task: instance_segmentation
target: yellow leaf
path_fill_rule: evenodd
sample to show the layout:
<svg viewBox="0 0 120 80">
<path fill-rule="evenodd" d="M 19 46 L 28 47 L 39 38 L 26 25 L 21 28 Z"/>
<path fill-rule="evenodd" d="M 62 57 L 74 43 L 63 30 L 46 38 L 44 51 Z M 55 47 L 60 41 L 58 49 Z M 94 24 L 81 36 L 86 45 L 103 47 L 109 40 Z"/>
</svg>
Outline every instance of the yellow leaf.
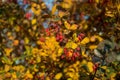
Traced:
<svg viewBox="0 0 120 80">
<path fill-rule="evenodd" d="M 32 49 L 28 46 L 25 46 L 26 52 L 26 54 L 31 55 L 31 50 L 29 49 Z"/>
<path fill-rule="evenodd" d="M 38 5 L 36 3 L 31 3 L 33 4 L 30 6 L 35 7 Z"/>
<path fill-rule="evenodd" d="M 45 75 L 45 74 L 46 73 L 42 72 L 38 75 L 41 77 Z"/>
<path fill-rule="evenodd" d="M 86 23 L 83 28 L 84 28 L 85 31 L 88 27 L 88 25 Z"/>
<path fill-rule="evenodd" d="M 103 69 L 107 69 L 107 66 L 102 66 L 101 68 Z"/>
<path fill-rule="evenodd" d="M 97 45 L 90 45 L 89 48 L 90 49 L 92 50 L 97 48 Z"/>
<path fill-rule="evenodd" d="M 38 53 L 39 49 L 38 51 L 38 48 L 32 48 L 32 51 L 30 51 L 34 54 Z"/>
<path fill-rule="evenodd" d="M 73 49 L 77 48 L 78 45 L 76 43 L 72 42 L 68 42 L 66 45 L 67 48 L 72 48 Z"/>
<path fill-rule="evenodd" d="M 4 50 L 6 54 L 6 56 L 10 56 L 10 53 L 14 50 L 11 48 L 5 48 Z"/>
<path fill-rule="evenodd" d="M 81 42 L 81 44 L 86 44 L 90 42 L 90 39 L 87 37 L 85 37 Z"/>
<path fill-rule="evenodd" d="M 1 74 L 0 80 L 4 80 L 3 79 L 2 77 L 11 77 L 11 73 L 9 72 L 8 72 L 3 76 Z"/>
<path fill-rule="evenodd" d="M 8 72 L 10 70 L 10 66 L 9 65 L 5 65 L 5 70 L 4 68 L 5 72 Z"/>
<path fill-rule="evenodd" d="M 110 71 L 107 67 L 106 72 L 108 72 L 109 74 Z"/>
<path fill-rule="evenodd" d="M 13 34 L 11 32 L 7 32 L 7 36 L 11 36 Z"/>
<path fill-rule="evenodd" d="M 35 11 L 33 11 L 35 15 L 39 16 L 38 15 L 42 12 L 41 11 L 40 9 L 36 10 L 32 9 Z"/>
<path fill-rule="evenodd" d="M 71 25 L 66 21 L 65 20 L 64 24 L 67 29 L 71 29 L 70 28 Z"/>
<path fill-rule="evenodd" d="M 37 28 L 36 24 L 34 27 L 33 25 L 33 30 L 36 30 Z M 37 33 L 36 32 L 36 34 L 37 34 Z"/>
<path fill-rule="evenodd" d="M 31 21 L 32 25 L 36 24 L 36 19 L 34 19 Z"/>
<path fill-rule="evenodd" d="M 61 68 L 65 65 L 62 63 L 60 63 L 59 66 Z"/>
<path fill-rule="evenodd" d="M 87 64 L 87 62 L 84 58 L 84 60 L 82 60 L 81 64 L 83 65 Z"/>
<path fill-rule="evenodd" d="M 73 24 L 70 28 L 70 30 L 76 30 L 77 29 L 77 25 L 75 24 Z"/>
<path fill-rule="evenodd" d="M 55 4 L 52 8 L 52 16 L 56 11 L 56 9 L 57 5 Z"/>
<path fill-rule="evenodd" d="M 50 80 L 50 79 L 47 75 L 46 80 Z"/>
<path fill-rule="evenodd" d="M 120 13 L 120 4 L 118 4 L 117 7 L 118 12 Z"/>
<path fill-rule="evenodd" d="M 32 7 L 31 8 L 35 15 L 39 15 L 41 12 L 40 5 L 35 3 L 32 3 Z"/>
<path fill-rule="evenodd" d="M 12 73 L 12 78 L 15 79 L 17 78 L 17 76 L 15 72 Z"/>
<path fill-rule="evenodd" d="M 60 73 L 57 73 L 54 78 L 55 79 L 59 80 L 62 76 L 64 74 Z"/>
<path fill-rule="evenodd" d="M 68 78 L 67 80 L 74 80 L 72 78 Z"/>
<path fill-rule="evenodd" d="M 65 27 L 69 30 L 76 30 L 77 29 L 77 25 L 76 24 L 70 25 L 66 20 L 64 23 Z"/>
<path fill-rule="evenodd" d="M 66 9 L 68 9 L 72 7 L 72 0 L 64 0 L 61 4 L 62 7 Z"/>
<path fill-rule="evenodd" d="M 29 39 L 26 37 L 24 38 L 25 44 L 28 44 L 29 43 Z"/>
<path fill-rule="evenodd" d="M 40 56 L 45 56 L 43 57 L 48 56 L 47 53 L 42 52 L 41 51 Z"/>
<path fill-rule="evenodd" d="M 65 14 L 65 12 L 61 11 L 59 11 L 58 14 L 61 19 Z"/>
<path fill-rule="evenodd" d="M 74 76 L 74 73 L 72 72 L 68 72 L 65 74 L 71 78 L 75 77 Z"/>
<path fill-rule="evenodd" d="M 95 42 L 96 41 L 96 37 L 95 36 L 91 36 L 90 39 L 91 42 Z"/>
<path fill-rule="evenodd" d="M 32 79 L 33 77 L 33 75 L 29 72 L 31 71 L 27 70 L 26 75 L 26 77 Z"/>
<path fill-rule="evenodd" d="M 99 3 L 99 0 L 95 0 L 96 3 Z"/>
<path fill-rule="evenodd" d="M 50 55 L 50 56 L 55 62 L 57 59 L 57 55 L 53 53 L 53 54 Z"/>
<path fill-rule="evenodd" d="M 82 56 L 87 57 L 87 54 L 86 56 L 85 51 L 82 51 Z"/>
<path fill-rule="evenodd" d="M 73 72 L 75 72 L 74 68 L 69 68 L 68 71 Z"/>
<path fill-rule="evenodd" d="M 88 62 L 87 65 L 89 72 L 93 72 L 93 63 L 92 62 Z"/>
<path fill-rule="evenodd" d="M 73 49 L 77 48 L 78 45 L 76 43 L 72 43 L 71 46 L 72 50 Z"/>
<path fill-rule="evenodd" d="M 77 62 L 76 60 L 76 65 L 79 65 L 80 63 L 79 59 Z"/>
<path fill-rule="evenodd" d="M 110 17 L 114 17 L 114 15 L 111 11 L 107 11 L 105 14 L 105 15 Z"/>
<path fill-rule="evenodd" d="M 115 78 L 114 78 L 116 75 L 116 73 L 112 73 L 110 74 L 111 76 L 110 75 L 111 80 L 115 80 Z"/>
<path fill-rule="evenodd" d="M 45 65 L 41 65 L 41 68 L 44 69 L 45 69 Z"/>
<path fill-rule="evenodd" d="M 36 61 L 39 62 L 37 63 L 41 62 L 41 60 L 40 56 L 37 56 L 36 60 L 37 59 Z"/>
<path fill-rule="evenodd" d="M 68 70 L 66 67 L 63 71 L 63 72 L 67 72 Z"/>
<path fill-rule="evenodd" d="M 18 26 L 16 26 L 15 29 L 18 33 L 20 31 L 20 27 Z"/>
<path fill-rule="evenodd" d="M 9 36 L 8 40 L 9 39 L 10 40 L 14 40 L 14 37 L 13 36 Z"/>
<path fill-rule="evenodd" d="M 61 55 L 63 51 L 63 48 L 59 48 L 58 52 L 58 56 L 62 56 Z"/>
<path fill-rule="evenodd" d="M 95 36 L 100 42 L 103 41 L 103 38 L 99 36 L 95 35 Z"/>
<path fill-rule="evenodd" d="M 43 44 L 42 43 L 39 39 L 36 43 L 39 45 Z"/>
<path fill-rule="evenodd" d="M 46 4 L 44 3 L 42 3 L 41 6 L 42 9 L 45 9 L 46 8 Z"/>
<path fill-rule="evenodd" d="M 73 39 L 75 42 L 79 40 L 77 37 L 77 34 L 75 32 L 72 37 L 73 37 Z"/>
</svg>

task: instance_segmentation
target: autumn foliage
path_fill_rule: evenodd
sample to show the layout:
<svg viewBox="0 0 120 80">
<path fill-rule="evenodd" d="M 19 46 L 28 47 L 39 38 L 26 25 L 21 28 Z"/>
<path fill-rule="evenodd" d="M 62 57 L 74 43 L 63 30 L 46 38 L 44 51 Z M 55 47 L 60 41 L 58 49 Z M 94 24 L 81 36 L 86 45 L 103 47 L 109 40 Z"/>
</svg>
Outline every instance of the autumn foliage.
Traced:
<svg viewBox="0 0 120 80">
<path fill-rule="evenodd" d="M 119 0 L 54 0 L 52 8 L 51 10 L 44 0 L 2 0 L 0 3 L 0 80 L 119 80 L 120 78 L 120 15 L 120 4 Z"/>
</svg>

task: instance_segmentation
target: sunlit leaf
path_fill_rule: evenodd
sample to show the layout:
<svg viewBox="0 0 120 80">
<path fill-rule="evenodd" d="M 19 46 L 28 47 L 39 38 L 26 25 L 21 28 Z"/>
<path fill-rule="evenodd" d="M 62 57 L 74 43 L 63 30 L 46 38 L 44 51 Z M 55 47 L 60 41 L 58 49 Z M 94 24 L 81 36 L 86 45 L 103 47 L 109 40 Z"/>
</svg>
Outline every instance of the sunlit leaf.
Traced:
<svg viewBox="0 0 120 80">
<path fill-rule="evenodd" d="M 4 67 L 5 72 L 8 72 L 10 70 L 10 66 L 9 65 L 5 65 L 5 69 Z"/>
<path fill-rule="evenodd" d="M 85 37 L 81 42 L 81 44 L 86 44 L 90 42 L 89 38 L 87 37 Z"/>
<path fill-rule="evenodd" d="M 61 78 L 63 74 L 61 73 L 57 73 L 54 78 L 54 79 L 59 80 Z"/>
<path fill-rule="evenodd" d="M 71 8 L 73 4 L 72 5 L 72 0 L 64 0 L 61 4 L 62 7 L 66 9 L 67 9 Z"/>
<path fill-rule="evenodd" d="M 58 56 L 62 56 L 61 55 L 63 52 L 63 48 L 59 48 L 58 52 Z"/>
<path fill-rule="evenodd" d="M 66 45 L 67 48 L 72 48 L 73 49 L 77 48 L 78 45 L 76 43 L 72 42 L 68 42 Z"/>
<path fill-rule="evenodd" d="M 64 24 L 67 29 L 70 29 L 71 25 L 66 21 L 65 20 Z"/>
<path fill-rule="evenodd" d="M 74 33 L 72 37 L 74 38 L 72 39 L 76 42 L 77 41 L 79 41 L 79 40 L 76 33 Z"/>
<path fill-rule="evenodd" d="M 32 25 L 36 24 L 36 19 L 32 19 L 32 22 L 31 20 Z"/>
<path fill-rule="evenodd" d="M 24 38 L 25 44 L 28 44 L 29 43 L 29 39 L 26 37 Z"/>
<path fill-rule="evenodd" d="M 87 57 L 88 57 L 86 53 L 85 55 L 85 51 L 82 51 L 82 56 Z"/>
<path fill-rule="evenodd" d="M 59 11 L 58 14 L 61 19 L 63 16 L 65 16 L 65 12 L 61 11 Z"/>
<path fill-rule="evenodd" d="M 89 70 L 89 72 L 93 72 L 93 63 L 92 62 L 88 62 L 87 65 L 87 66 Z"/>
<path fill-rule="evenodd" d="M 105 14 L 105 15 L 110 17 L 114 17 L 114 15 L 111 11 L 107 11 Z"/>
<path fill-rule="evenodd" d="M 31 50 L 32 50 L 29 46 L 25 46 L 26 52 L 27 55 L 31 55 Z"/>
<path fill-rule="evenodd" d="M 14 62 L 10 62 L 12 61 L 7 57 L 6 56 L 2 57 L 2 62 L 7 64 L 11 64 L 10 65 Z"/>
<path fill-rule="evenodd" d="M 89 27 L 88 26 L 86 23 L 83 27 L 84 31 L 85 30 Z"/>
<path fill-rule="evenodd" d="M 107 69 L 107 66 L 102 66 L 101 68 L 105 70 Z"/>
<path fill-rule="evenodd" d="M 4 50 L 6 54 L 6 56 L 10 56 L 10 53 L 14 50 L 11 48 L 5 48 Z"/>
<path fill-rule="evenodd" d="M 41 62 L 41 59 L 39 55 L 36 59 L 36 60 L 38 63 Z"/>
<path fill-rule="evenodd" d="M 99 0 L 95 0 L 96 3 L 99 3 L 101 1 Z"/>
<path fill-rule="evenodd" d="M 72 80 L 72 78 L 68 78 L 67 80 Z"/>
<path fill-rule="evenodd" d="M 90 45 L 89 48 L 90 49 L 92 50 L 97 48 L 97 45 Z"/>
<path fill-rule="evenodd" d="M 71 78 L 73 78 L 75 74 L 72 72 L 68 72 L 65 74 Z"/>
<path fill-rule="evenodd" d="M 70 30 L 76 30 L 77 29 L 77 25 L 75 24 L 73 24 L 70 28 Z"/>
<path fill-rule="evenodd" d="M 57 5 L 56 3 L 52 8 L 52 15 L 54 15 L 54 12 L 55 14 L 57 7 L 56 9 Z"/>
<path fill-rule="evenodd" d="M 30 70 L 27 70 L 26 74 L 24 75 L 30 79 L 34 78 L 33 77 L 33 76 L 30 72 Z"/>
</svg>

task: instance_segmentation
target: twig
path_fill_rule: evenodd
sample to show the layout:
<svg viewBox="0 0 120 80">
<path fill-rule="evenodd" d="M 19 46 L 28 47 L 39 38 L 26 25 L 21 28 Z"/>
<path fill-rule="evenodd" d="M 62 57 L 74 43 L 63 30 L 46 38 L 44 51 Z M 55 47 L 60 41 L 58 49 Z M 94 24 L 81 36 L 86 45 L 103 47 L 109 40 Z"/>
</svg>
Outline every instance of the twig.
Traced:
<svg viewBox="0 0 120 80">
<path fill-rule="evenodd" d="M 98 69 L 100 67 L 96 67 L 98 68 L 95 70 L 95 72 L 93 76 L 90 80 L 94 80 L 95 77 Z"/>
</svg>

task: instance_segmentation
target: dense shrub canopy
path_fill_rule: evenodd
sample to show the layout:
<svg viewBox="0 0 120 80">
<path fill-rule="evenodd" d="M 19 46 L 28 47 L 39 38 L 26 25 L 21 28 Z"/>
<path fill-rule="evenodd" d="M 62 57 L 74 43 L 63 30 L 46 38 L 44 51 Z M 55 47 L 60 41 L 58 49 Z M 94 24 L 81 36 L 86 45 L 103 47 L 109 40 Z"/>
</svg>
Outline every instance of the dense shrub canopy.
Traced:
<svg viewBox="0 0 120 80">
<path fill-rule="evenodd" d="M 69 80 L 119 80 L 120 78 L 120 15 L 120 4 L 119 0 L 1 0 L 0 3 L 0 79 L 5 80 L 9 79 L 12 80 Z"/>
</svg>

